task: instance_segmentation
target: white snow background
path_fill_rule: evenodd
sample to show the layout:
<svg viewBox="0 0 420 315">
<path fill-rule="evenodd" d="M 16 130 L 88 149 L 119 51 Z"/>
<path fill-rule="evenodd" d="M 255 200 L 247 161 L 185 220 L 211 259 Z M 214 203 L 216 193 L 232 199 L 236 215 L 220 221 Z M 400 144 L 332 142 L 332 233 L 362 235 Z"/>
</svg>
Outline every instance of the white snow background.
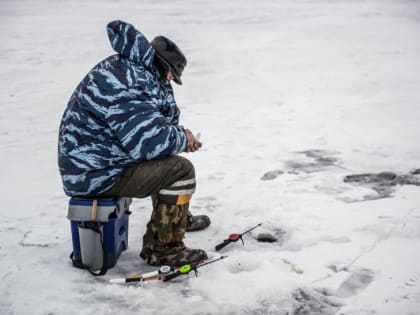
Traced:
<svg viewBox="0 0 420 315">
<path fill-rule="evenodd" d="M 175 1 L 57 1 L 1 0 L 0 5 L 0 188 L 2 193 L 0 211 L 0 314 L 391 314 L 420 314 L 420 187 L 413 185 L 396 185 L 384 199 L 373 188 L 343 182 L 345 175 L 389 171 L 402 175 L 420 167 L 420 1 L 295 1 L 291 0 Z M 209 214 L 213 223 L 207 230 L 186 235 L 186 245 L 205 249 L 214 259 L 220 255 L 213 248 L 231 233 L 243 231 L 261 222 L 263 226 L 244 237 L 245 246 L 238 242 L 230 245 L 221 252 L 229 258 L 202 268 L 197 278 L 192 275 L 171 283 L 151 282 L 141 286 L 110 285 L 108 279 L 154 270 L 138 257 L 143 233 L 151 212 L 150 199 L 136 200 L 131 207 L 129 247 L 106 276 L 97 278 L 72 267 L 68 256 L 72 248 L 69 222 L 66 218 L 68 198 L 63 193 L 56 160 L 58 126 L 68 99 L 80 80 L 97 63 L 112 53 L 106 34 L 105 25 L 114 18 L 131 22 L 151 40 L 156 35 L 165 35 L 177 42 L 188 57 L 188 65 L 183 76 L 184 86 L 174 86 L 176 100 L 182 111 L 181 123 L 195 132 L 201 132 L 204 146 L 200 152 L 185 155 L 193 161 L 197 171 L 198 188 L 191 205 L 193 213 Z M 276 243 L 261 243 L 256 240 L 262 232 L 278 237 Z"/>
</svg>

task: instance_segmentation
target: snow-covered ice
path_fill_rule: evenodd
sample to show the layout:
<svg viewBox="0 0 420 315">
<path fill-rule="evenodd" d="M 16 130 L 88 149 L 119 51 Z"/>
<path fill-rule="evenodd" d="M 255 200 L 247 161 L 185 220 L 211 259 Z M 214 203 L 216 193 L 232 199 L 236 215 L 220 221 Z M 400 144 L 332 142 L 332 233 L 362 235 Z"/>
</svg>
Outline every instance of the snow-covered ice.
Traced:
<svg viewBox="0 0 420 315">
<path fill-rule="evenodd" d="M 0 101 L 0 186 L 2 193 L 0 228 L 0 314 L 339 314 L 343 315 L 388 314 L 420 314 L 420 186 L 397 183 L 386 188 L 387 195 L 381 194 L 383 187 L 344 182 L 346 175 L 391 172 L 403 177 L 420 168 L 420 5 L 418 1 L 304 0 L 162 1 L 56 1 L 2 0 L 0 7 Z M 263 226 L 244 237 L 245 247 L 239 241 L 221 251 L 230 258 L 202 268 L 200 275 L 171 283 L 147 283 L 143 287 L 110 285 L 108 279 L 151 270 L 138 256 L 144 231 L 151 209 L 150 200 L 136 200 L 131 208 L 129 246 L 106 276 L 97 278 L 72 267 L 68 256 L 71 250 L 70 228 L 66 215 L 68 198 L 63 193 L 56 163 L 57 130 L 67 101 L 76 85 L 89 69 L 112 52 L 105 31 L 105 25 L 112 19 L 122 19 L 132 23 L 150 39 L 159 33 L 172 38 L 186 52 L 189 62 L 183 77 L 184 85 L 174 87 L 183 125 L 200 134 L 205 147 L 199 152 L 187 155 L 196 165 L 198 188 L 192 203 L 192 212 L 211 215 L 212 224 L 208 230 L 187 235 L 186 244 L 205 249 L 212 257 L 219 257 L 213 248 L 230 233 L 243 231 L 261 222 Z M 256 242 L 261 232 L 274 236 L 278 242 Z"/>
</svg>

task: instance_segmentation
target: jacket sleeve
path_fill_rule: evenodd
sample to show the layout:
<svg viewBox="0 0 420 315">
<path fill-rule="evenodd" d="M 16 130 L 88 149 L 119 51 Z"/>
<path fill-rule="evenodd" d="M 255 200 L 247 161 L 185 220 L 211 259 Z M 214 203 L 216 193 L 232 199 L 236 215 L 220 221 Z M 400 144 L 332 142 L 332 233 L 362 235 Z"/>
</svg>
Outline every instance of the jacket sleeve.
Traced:
<svg viewBox="0 0 420 315">
<path fill-rule="evenodd" d="M 175 155 L 184 151 L 187 145 L 187 138 L 184 129 L 180 126 L 168 123 L 166 119 L 159 110 L 156 104 L 151 99 L 144 99 L 140 100 L 131 100 L 124 104 L 119 104 L 112 106 L 108 109 L 107 120 L 110 127 L 118 139 L 124 150 L 135 160 L 148 160 L 164 156 Z"/>
<path fill-rule="evenodd" d="M 173 125 L 178 125 L 179 123 L 180 114 L 180 110 L 176 103 L 174 96 L 173 90 L 168 80 L 166 83 L 165 81 L 165 87 L 167 91 L 167 94 L 165 100 L 167 104 L 168 109 L 169 108 L 167 118 L 169 123 Z"/>
</svg>

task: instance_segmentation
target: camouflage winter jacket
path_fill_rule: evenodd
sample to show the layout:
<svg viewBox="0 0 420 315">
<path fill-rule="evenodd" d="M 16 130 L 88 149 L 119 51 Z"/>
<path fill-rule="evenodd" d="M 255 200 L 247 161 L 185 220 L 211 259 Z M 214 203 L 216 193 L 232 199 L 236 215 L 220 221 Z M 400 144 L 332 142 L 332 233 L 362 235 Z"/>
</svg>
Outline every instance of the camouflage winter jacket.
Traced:
<svg viewBox="0 0 420 315">
<path fill-rule="evenodd" d="M 160 77 L 159 73 L 153 65 L 154 50 L 143 34 L 127 23 L 120 21 L 113 21 L 107 25 L 108 36 L 113 48 L 118 54 L 108 57 L 93 68 L 80 83 L 71 97 L 62 118 L 59 132 L 58 155 L 59 169 L 66 194 L 72 196 L 93 196 L 105 191 L 115 184 L 126 167 L 132 163 L 180 153 L 186 149 L 187 140 L 184 129 L 178 125 L 180 113 L 173 96 L 173 91 L 169 81 Z"/>
</svg>

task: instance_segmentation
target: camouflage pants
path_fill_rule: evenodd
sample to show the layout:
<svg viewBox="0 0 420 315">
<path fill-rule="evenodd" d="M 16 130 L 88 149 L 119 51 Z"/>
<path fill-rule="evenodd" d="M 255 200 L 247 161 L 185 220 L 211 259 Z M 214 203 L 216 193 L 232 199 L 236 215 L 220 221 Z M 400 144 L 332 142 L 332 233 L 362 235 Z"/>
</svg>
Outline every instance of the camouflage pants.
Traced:
<svg viewBox="0 0 420 315">
<path fill-rule="evenodd" d="M 183 157 L 177 156 L 173 156 L 161 159 L 141 162 L 133 165 L 128 168 L 121 177 L 120 181 L 108 191 L 101 195 L 101 197 L 123 197 L 142 198 L 152 196 L 153 208 L 150 220 L 147 225 L 147 229 L 143 239 L 143 247 L 141 255 L 145 259 L 153 252 L 167 253 L 170 254 L 185 247 L 182 241 L 184 237 L 189 213 L 189 202 L 195 189 L 195 171 L 191 162 Z"/>
</svg>

